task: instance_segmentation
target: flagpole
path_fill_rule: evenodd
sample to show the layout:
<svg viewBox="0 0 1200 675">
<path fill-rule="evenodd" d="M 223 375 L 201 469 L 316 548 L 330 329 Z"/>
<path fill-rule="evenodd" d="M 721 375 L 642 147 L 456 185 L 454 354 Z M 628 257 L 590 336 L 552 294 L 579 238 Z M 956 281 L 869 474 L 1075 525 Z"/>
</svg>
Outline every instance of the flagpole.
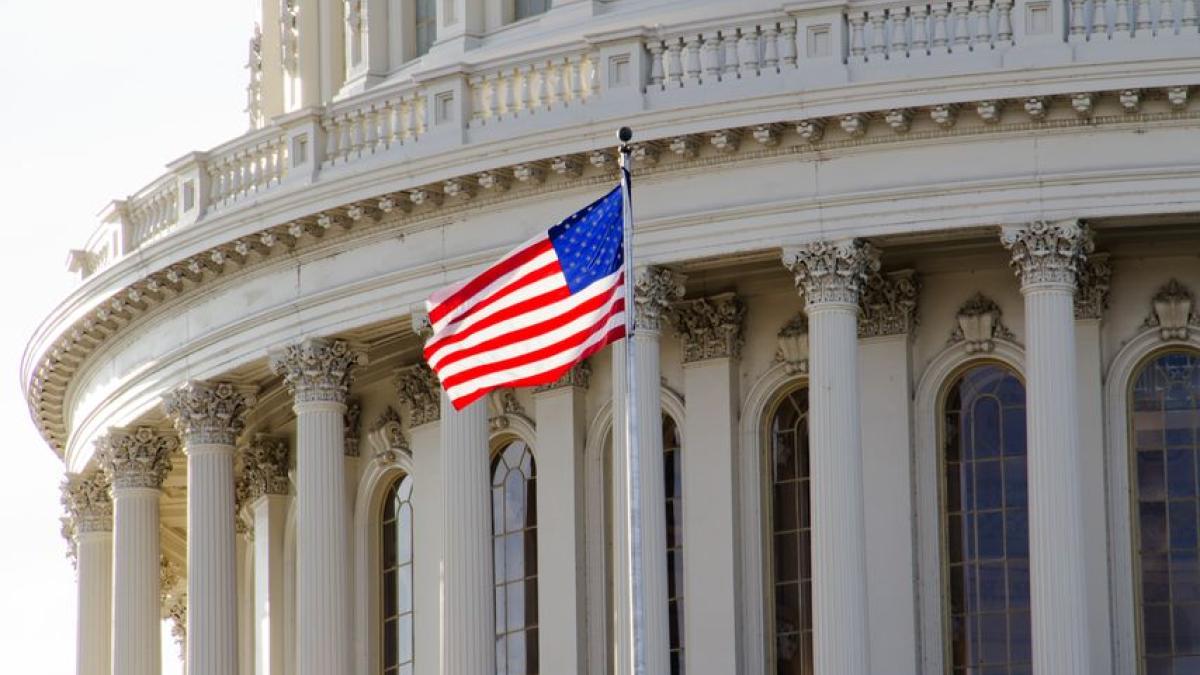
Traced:
<svg viewBox="0 0 1200 675">
<path fill-rule="evenodd" d="M 618 132 L 623 212 L 623 246 L 625 325 L 625 382 L 624 407 L 626 463 L 626 499 L 627 529 L 629 540 L 627 565 L 630 582 L 629 586 L 631 675 L 646 675 L 644 588 L 641 517 L 641 453 L 638 444 L 638 396 L 633 338 L 636 330 L 634 281 L 633 216 L 631 192 L 632 149 L 629 143 L 632 138 L 632 129 L 623 126 Z"/>
</svg>

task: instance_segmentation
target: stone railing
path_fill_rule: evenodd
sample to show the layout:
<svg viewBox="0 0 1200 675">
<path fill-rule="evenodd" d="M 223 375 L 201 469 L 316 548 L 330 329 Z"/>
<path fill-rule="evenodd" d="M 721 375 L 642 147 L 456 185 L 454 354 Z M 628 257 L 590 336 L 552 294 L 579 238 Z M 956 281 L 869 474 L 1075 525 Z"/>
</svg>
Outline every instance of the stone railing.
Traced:
<svg viewBox="0 0 1200 675">
<path fill-rule="evenodd" d="M 1041 77 L 1067 88 L 1060 67 L 1112 63 L 1111 90 L 1141 86 L 1128 69 L 1138 61 L 1191 58 L 1200 63 L 1199 0 L 943 0 L 927 3 L 866 0 L 849 4 L 782 4 L 783 9 L 653 28 L 637 25 L 573 39 L 563 46 L 424 72 L 382 83 L 343 101 L 286 114 L 209 152 L 191 154 L 169 165 L 170 172 L 136 195 L 111 207 L 86 248 L 73 253 L 72 267 L 82 278 L 179 228 L 261 202 L 262 196 L 387 165 L 435 156 L 465 145 L 490 143 L 633 116 L 646 111 L 663 112 L 791 94 L 824 96 L 823 100 L 840 100 L 839 89 L 955 75 L 1002 76 L 1016 67 L 1037 66 L 1026 84 L 1035 85 Z M 1200 84 L 1200 65 L 1194 81 L 1158 83 L 1186 87 Z M 364 161 L 377 155 L 388 159 L 382 162 Z M 948 110 L 955 101 L 936 101 Z M 925 84 L 905 95 L 919 95 Z"/>
</svg>

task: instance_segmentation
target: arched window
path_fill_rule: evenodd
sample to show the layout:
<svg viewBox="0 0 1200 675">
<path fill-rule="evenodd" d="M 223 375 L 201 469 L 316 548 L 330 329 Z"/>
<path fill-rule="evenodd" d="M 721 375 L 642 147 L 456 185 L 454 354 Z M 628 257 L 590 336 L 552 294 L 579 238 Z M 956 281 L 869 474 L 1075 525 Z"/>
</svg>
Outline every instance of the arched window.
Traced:
<svg viewBox="0 0 1200 675">
<path fill-rule="evenodd" d="M 549 9 L 550 0 L 514 0 L 514 20 L 520 20 L 544 13 Z"/>
<path fill-rule="evenodd" d="M 1146 675 L 1177 675 L 1200 672 L 1200 561 L 1198 555 L 1200 492 L 1197 475 L 1197 435 L 1200 430 L 1200 351 L 1168 351 L 1151 358 L 1134 377 L 1131 400 L 1131 439 L 1133 447 L 1136 549 L 1140 582 L 1138 588 L 1140 649 Z"/>
<path fill-rule="evenodd" d="M 666 537 L 668 572 L 668 598 L 671 675 L 684 675 L 683 649 L 684 645 L 684 600 L 683 593 L 684 581 L 682 464 L 680 436 L 678 426 L 670 416 L 662 415 L 662 441 L 664 456 L 664 489 L 666 512 Z"/>
<path fill-rule="evenodd" d="M 414 26 L 415 30 L 416 56 L 427 54 L 436 39 L 436 7 L 435 0 L 414 0 L 414 13 L 415 17 Z"/>
<path fill-rule="evenodd" d="M 986 363 L 966 368 L 947 390 L 943 406 L 942 471 L 942 542 L 946 553 L 945 584 L 949 604 L 946 640 L 952 673 L 1027 672 L 1031 665 L 1029 558 L 1026 470 L 1025 388 L 1015 373 L 1000 364 Z"/>
<path fill-rule="evenodd" d="M 535 675 L 539 672 L 538 651 L 538 626 L 536 469 L 532 450 L 521 440 L 507 442 L 494 456 L 492 467 L 492 498 L 495 602 L 496 650 L 496 671 L 498 675 Z"/>
<path fill-rule="evenodd" d="M 771 462 L 771 481 L 772 583 L 774 594 L 774 642 L 775 672 L 781 675 L 809 675 L 813 673 L 811 555 L 808 429 L 808 399 L 806 387 L 791 392 L 779 402 L 769 419 L 768 433 Z"/>
<path fill-rule="evenodd" d="M 412 675 L 414 659 L 413 618 L 413 525 L 412 494 L 413 482 L 411 476 L 405 475 L 394 481 L 384 498 L 381 525 L 381 565 L 383 601 L 382 606 L 382 675 Z"/>
</svg>

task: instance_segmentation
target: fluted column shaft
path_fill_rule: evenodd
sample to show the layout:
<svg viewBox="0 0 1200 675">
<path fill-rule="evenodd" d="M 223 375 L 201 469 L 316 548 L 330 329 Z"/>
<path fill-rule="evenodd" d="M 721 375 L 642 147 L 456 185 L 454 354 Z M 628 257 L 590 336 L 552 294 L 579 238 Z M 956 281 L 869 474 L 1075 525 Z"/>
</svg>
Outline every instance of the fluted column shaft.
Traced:
<svg viewBox="0 0 1200 675">
<path fill-rule="evenodd" d="M 443 391 L 441 395 L 440 438 L 443 497 L 444 595 L 444 675 L 489 675 L 495 672 L 494 586 L 492 558 L 491 505 L 491 483 L 489 473 L 489 430 L 485 400 L 477 402 L 460 411 L 455 411 Z"/>
<path fill-rule="evenodd" d="M 113 534 L 110 530 L 83 532 L 76 535 L 76 547 L 78 580 L 77 595 L 77 610 L 76 675 L 110 675 L 112 630 Z"/>
<path fill-rule="evenodd" d="M 237 672 L 237 626 L 233 446 L 222 444 L 201 444 L 187 443 L 188 479 L 187 508 L 188 534 L 187 558 L 188 614 L 187 662 L 192 675 L 217 675 Z"/>
<path fill-rule="evenodd" d="M 159 549 L 159 489 L 146 487 L 113 487 L 114 512 L 113 553 L 113 620 L 112 673 L 124 675 L 160 675 L 161 668 Z"/>
<path fill-rule="evenodd" d="M 804 294 L 809 332 L 809 423 L 814 662 L 816 675 L 868 675 L 869 669 L 866 552 L 859 397 L 857 324 L 859 295 L 868 275 L 879 268 L 877 255 L 869 245 L 853 239 L 836 242 L 817 241 L 797 249 L 784 250 L 784 264 L 795 273 L 797 288 Z"/>
<path fill-rule="evenodd" d="M 297 420 L 297 665 L 299 675 L 346 675 L 350 669 L 349 592 L 346 527 L 347 521 L 344 474 L 344 404 L 336 401 L 298 401 L 294 404 Z"/>
<path fill-rule="evenodd" d="M 809 425 L 813 588 L 814 656 L 817 675 L 868 673 L 865 524 L 863 510 L 862 455 L 858 408 L 857 305 L 846 303 L 811 303 L 806 304 L 809 321 L 810 359 Z"/>
<path fill-rule="evenodd" d="M 284 526 L 291 497 L 278 494 L 264 494 L 252 503 L 251 507 L 254 515 L 254 611 L 255 675 L 284 675 L 284 622 L 283 617 L 284 595 Z"/>
<path fill-rule="evenodd" d="M 1028 483 L 1033 666 L 1035 674 L 1084 675 L 1089 672 L 1089 637 L 1079 468 L 1078 383 L 1075 335 L 1074 302 L 1078 268 L 1092 248 L 1089 230 L 1074 221 L 1003 228 L 1002 241 L 1013 253 L 1013 265 L 1021 281 L 1021 292 L 1025 299 Z"/>
</svg>

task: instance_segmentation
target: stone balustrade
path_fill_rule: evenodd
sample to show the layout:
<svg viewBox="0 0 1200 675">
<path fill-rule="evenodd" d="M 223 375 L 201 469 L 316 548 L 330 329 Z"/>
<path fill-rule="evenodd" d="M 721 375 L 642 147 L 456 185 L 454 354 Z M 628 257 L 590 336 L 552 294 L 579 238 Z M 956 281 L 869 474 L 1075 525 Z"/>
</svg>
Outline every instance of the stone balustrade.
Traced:
<svg viewBox="0 0 1200 675">
<path fill-rule="evenodd" d="M 1198 0 L 949 0 L 940 2 L 860 2 L 845 6 L 801 6 L 677 25 L 620 29 L 573 40 L 559 48 L 547 48 L 392 78 L 329 105 L 285 114 L 207 153 L 193 153 L 169 166 L 169 172 L 129 199 L 113 204 L 96 235 L 73 257 L 72 268 L 84 278 L 177 229 L 254 204 L 290 184 L 298 186 L 384 166 L 364 159 L 385 155 L 399 162 L 421 160 L 465 145 L 495 143 L 647 112 L 684 113 L 694 105 L 735 104 L 752 98 L 791 93 L 845 101 L 842 90 L 953 75 L 979 76 L 974 99 L 995 105 L 994 87 L 982 78 L 1030 65 L 1046 65 L 1025 79 L 1031 88 L 1046 80 L 1062 96 L 1075 95 L 1060 68 L 1111 63 L 1111 77 L 1129 81 L 1107 88 L 1117 91 L 1140 86 L 1131 62 L 1200 56 Z M 1121 101 L 1136 110 L 1138 93 L 1131 88 Z M 864 118 L 870 110 L 846 110 L 833 115 Z M 960 101 L 930 100 L 950 112 Z M 1186 102 L 1187 86 L 1169 82 L 1182 98 Z M 905 111 L 897 109 L 898 128 L 907 126 Z M 770 122 L 775 125 L 805 122 L 784 117 Z M 1006 93 L 1019 107 L 1025 104 L 1021 94 Z M 708 131 L 721 132 L 716 120 Z"/>
</svg>

